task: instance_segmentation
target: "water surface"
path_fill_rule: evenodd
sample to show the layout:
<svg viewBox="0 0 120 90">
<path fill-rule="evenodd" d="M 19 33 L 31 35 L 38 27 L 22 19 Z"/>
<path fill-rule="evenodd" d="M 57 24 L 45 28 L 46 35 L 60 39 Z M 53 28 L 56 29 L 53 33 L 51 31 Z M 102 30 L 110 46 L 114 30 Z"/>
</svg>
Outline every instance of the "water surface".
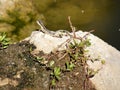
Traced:
<svg viewBox="0 0 120 90">
<path fill-rule="evenodd" d="M 48 0 L 48 2 L 43 0 L 40 0 L 44 2 L 40 2 L 37 0 L 33 0 L 35 1 L 34 4 L 37 9 L 38 9 L 39 13 L 43 13 L 43 14 L 45 17 L 45 23 L 48 28 L 52 30 L 65 29 L 70 30 L 70 29 L 67 18 L 69 16 L 71 16 L 71 20 L 74 26 L 78 29 L 80 29 L 84 31 L 89 31 L 93 29 L 96 31 L 92 34 L 94 34 L 98 36 L 102 39 L 115 47 L 120 50 L 120 13 L 120 0 L 84 0 L 85 1 L 81 0 Z M 37 1 L 37 5 L 36 3 Z"/>
</svg>

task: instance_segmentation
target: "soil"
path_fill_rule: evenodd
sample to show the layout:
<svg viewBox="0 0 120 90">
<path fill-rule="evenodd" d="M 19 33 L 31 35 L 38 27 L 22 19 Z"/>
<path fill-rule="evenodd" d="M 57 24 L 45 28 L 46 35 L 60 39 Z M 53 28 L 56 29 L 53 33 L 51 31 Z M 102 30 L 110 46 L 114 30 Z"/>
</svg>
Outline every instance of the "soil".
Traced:
<svg viewBox="0 0 120 90">
<path fill-rule="evenodd" d="M 71 71 L 67 70 L 66 69 L 65 63 L 70 61 L 70 57 L 67 55 L 64 57 L 63 57 L 66 53 L 66 51 L 61 51 L 53 53 L 47 54 L 42 53 L 44 52 L 40 52 L 37 54 L 33 54 L 33 50 L 36 48 L 32 45 L 28 43 L 30 42 L 23 41 L 18 43 L 9 45 L 8 48 L 0 50 L 0 90 L 96 90 L 95 87 L 89 79 L 85 71 L 85 67 L 82 63 L 81 61 L 75 61 L 75 65 L 74 69 L 70 70 Z M 60 74 L 60 78 L 58 81 L 57 78 L 55 84 L 56 85 L 52 85 L 51 81 L 56 78 L 54 78 L 51 74 L 53 72 L 54 68 L 54 67 L 60 67 L 61 69 Z M 50 65 L 50 61 L 51 62 L 54 61 L 54 63 L 51 67 Z M 61 58 L 62 57 L 64 58 Z"/>
</svg>

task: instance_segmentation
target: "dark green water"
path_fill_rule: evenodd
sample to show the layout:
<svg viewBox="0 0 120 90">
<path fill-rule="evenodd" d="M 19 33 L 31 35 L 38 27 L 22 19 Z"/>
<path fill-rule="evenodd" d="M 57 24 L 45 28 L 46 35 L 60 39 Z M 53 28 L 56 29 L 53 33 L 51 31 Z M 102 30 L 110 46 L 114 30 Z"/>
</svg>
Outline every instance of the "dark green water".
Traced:
<svg viewBox="0 0 120 90">
<path fill-rule="evenodd" d="M 37 9 L 40 12 L 38 13 L 43 13 L 44 17 L 45 15 L 45 20 L 47 28 L 51 29 L 52 30 L 65 29 L 70 30 L 70 29 L 67 18 L 69 16 L 71 16 L 71 19 L 74 26 L 78 28 L 77 29 L 85 31 L 89 31 L 93 29 L 96 31 L 92 34 L 94 34 L 98 36 L 105 41 L 115 47 L 120 50 L 120 30 L 119 32 L 120 24 L 120 0 L 83 0 L 46 0 L 34 0 L 34 5 Z"/>
</svg>

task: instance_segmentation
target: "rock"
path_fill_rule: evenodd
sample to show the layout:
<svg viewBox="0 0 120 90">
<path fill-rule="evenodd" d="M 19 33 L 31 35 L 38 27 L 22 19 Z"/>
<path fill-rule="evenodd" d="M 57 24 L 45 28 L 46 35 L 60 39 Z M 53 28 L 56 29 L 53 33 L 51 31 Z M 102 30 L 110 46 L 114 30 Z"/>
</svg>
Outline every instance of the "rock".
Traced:
<svg viewBox="0 0 120 90">
<path fill-rule="evenodd" d="M 29 40 L 32 45 L 33 43 L 36 47 L 36 51 L 43 51 L 45 53 L 50 53 L 51 51 L 55 51 L 59 46 L 60 45 L 68 39 L 70 37 L 66 37 L 64 36 L 63 38 L 53 37 L 47 34 L 41 33 L 43 32 L 35 31 L 34 31 L 29 38 L 28 38 L 24 40 Z M 59 48 L 59 50 L 61 50 L 65 49 L 64 45 L 63 47 Z"/>
<path fill-rule="evenodd" d="M 59 59 L 65 55 L 65 52 L 59 52 L 55 53 L 45 54 L 42 52 L 40 52 L 38 56 L 37 54 L 35 55 L 31 54 L 32 50 L 33 50 L 36 48 L 28 42 L 24 41 L 9 45 L 6 49 L 1 49 L 0 52 L 0 90 L 96 90 L 94 86 L 89 79 L 86 79 L 86 74 L 83 64 L 82 66 L 79 60 L 78 62 L 80 63 L 76 64 L 76 68 L 71 71 L 66 71 L 65 64 L 67 60 L 69 63 L 70 58 L 70 54 L 65 57 L 61 59 Z M 53 86 L 52 85 L 52 80 L 54 80 L 54 76 L 51 76 L 53 72 L 53 69 L 51 69 L 56 67 L 61 67 L 61 71 L 63 71 L 64 72 L 60 72 L 60 79 L 58 82 L 55 78 L 56 82 L 54 83 L 57 85 Z M 50 61 L 55 62 L 53 66 L 51 63 L 52 62 Z M 43 43 L 42 45 L 44 45 Z"/>
<path fill-rule="evenodd" d="M 92 81 L 95 85 L 97 90 L 120 90 L 120 82 L 119 84 L 120 78 L 120 66 L 119 68 L 120 62 L 120 51 L 119 51 L 110 45 L 109 45 L 105 42 L 99 38 L 91 34 L 89 37 L 91 39 L 91 43 L 92 43 L 91 47 L 87 48 L 89 49 L 89 54 L 93 57 L 99 57 L 99 55 L 101 59 L 105 60 L 105 65 L 99 65 L 101 64 L 97 62 L 91 63 L 89 63 L 90 67 L 95 68 L 93 69 L 101 68 L 99 67 L 103 68 L 97 73 L 99 74 L 96 74 L 94 78 L 91 78 Z"/>
<path fill-rule="evenodd" d="M 101 60 L 99 61 L 91 62 L 89 61 L 87 62 L 90 68 L 93 68 L 95 70 L 100 69 L 96 75 L 92 78 L 91 79 L 92 82 L 95 86 L 97 90 L 120 90 L 120 82 L 119 84 L 120 78 L 120 67 L 119 69 L 120 61 L 120 51 L 119 51 L 102 40 L 96 36 L 92 34 L 87 35 L 87 37 L 88 38 L 89 38 L 92 45 L 86 49 L 90 50 L 89 51 L 88 53 L 91 57 L 92 58 L 98 58 Z M 31 43 L 35 45 L 37 51 L 43 51 L 45 53 L 49 53 L 58 49 L 58 50 L 62 50 L 66 48 L 64 44 L 62 47 L 59 47 L 59 45 L 60 45 L 70 38 L 69 36 L 63 36 L 62 38 L 54 37 L 51 36 L 43 33 L 39 31 L 34 31 L 30 37 L 26 39 Z M 76 31 L 76 36 L 78 36 L 83 37 L 87 32 L 78 31 L 77 33 Z M 105 63 L 104 65 L 100 62 L 103 60 L 105 61 Z"/>
</svg>

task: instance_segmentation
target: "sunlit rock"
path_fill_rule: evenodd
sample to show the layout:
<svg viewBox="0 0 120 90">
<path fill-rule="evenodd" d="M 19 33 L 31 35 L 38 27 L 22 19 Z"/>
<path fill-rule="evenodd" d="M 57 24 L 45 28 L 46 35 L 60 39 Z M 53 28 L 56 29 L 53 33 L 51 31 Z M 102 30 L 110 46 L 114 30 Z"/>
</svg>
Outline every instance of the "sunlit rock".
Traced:
<svg viewBox="0 0 120 90">
<path fill-rule="evenodd" d="M 90 78 L 92 82 L 95 86 L 97 90 L 120 90 L 120 82 L 119 84 L 120 78 L 120 52 L 116 49 L 113 47 L 109 45 L 105 42 L 96 36 L 92 35 L 94 34 L 90 34 L 86 37 L 89 38 L 91 43 L 91 46 L 87 48 L 89 50 L 88 54 L 90 55 L 90 58 L 99 59 L 98 61 L 91 62 L 89 61 L 87 62 L 90 68 L 94 69 L 95 70 L 99 70 L 98 72 L 94 77 Z M 36 46 L 36 50 L 41 51 L 43 51 L 45 53 L 49 53 L 57 49 L 60 50 L 62 50 L 66 48 L 64 45 L 61 47 L 58 46 L 60 45 L 70 38 L 69 36 L 63 36 L 62 38 L 54 37 L 50 36 L 52 35 L 45 34 L 39 31 L 34 31 L 30 37 L 25 40 L 29 40 L 30 43 L 35 45 Z M 87 32 L 78 31 L 77 33 L 76 31 L 76 35 L 81 37 L 85 35 Z M 101 62 L 103 59 L 105 62 L 103 65 Z"/>
<path fill-rule="evenodd" d="M 39 51 L 43 51 L 45 53 L 49 53 L 56 50 L 56 49 L 59 49 L 62 50 L 66 48 L 64 46 L 59 48 L 58 48 L 59 46 L 60 45 L 68 39 L 70 37 L 66 37 L 64 36 L 63 38 L 53 37 L 51 35 L 45 34 L 41 32 L 37 31 L 36 31 L 34 32 L 33 32 L 29 38 L 30 39 L 30 43 L 34 44 L 36 46 L 36 50 Z"/>
<path fill-rule="evenodd" d="M 120 90 L 120 82 L 119 84 L 120 78 L 120 51 L 119 51 L 99 38 L 93 35 L 90 35 L 89 37 L 91 40 L 92 45 L 87 49 L 89 49 L 89 53 L 91 56 L 92 57 L 97 58 L 97 57 L 101 59 L 101 60 L 105 60 L 105 64 L 103 65 L 97 61 L 93 63 L 91 63 L 89 62 L 90 67 L 95 69 L 100 68 L 100 71 L 92 78 L 91 79 L 92 81 L 95 85 L 97 89 L 98 90 Z"/>
</svg>

